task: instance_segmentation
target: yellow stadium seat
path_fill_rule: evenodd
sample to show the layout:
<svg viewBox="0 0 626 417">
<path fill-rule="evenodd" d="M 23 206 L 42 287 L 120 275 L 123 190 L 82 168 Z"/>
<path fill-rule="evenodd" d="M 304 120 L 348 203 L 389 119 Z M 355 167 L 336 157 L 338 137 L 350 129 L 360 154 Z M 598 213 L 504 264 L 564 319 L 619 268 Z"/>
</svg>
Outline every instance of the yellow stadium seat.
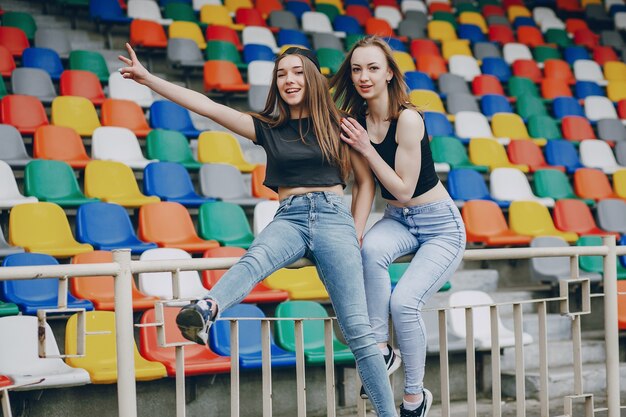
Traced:
<svg viewBox="0 0 626 417">
<path fill-rule="evenodd" d="M 157 196 L 146 196 L 140 191 L 134 175 L 130 167 L 120 162 L 95 160 L 88 163 L 85 170 L 85 195 L 92 197 L 98 198 L 105 202 L 114 203 L 127 207 L 139 207 L 143 205 L 161 201 Z"/>
<path fill-rule="evenodd" d="M 479 27 L 484 34 L 488 33 L 488 27 L 484 18 L 481 13 L 475 12 L 463 12 L 459 15 L 458 20 L 460 24 L 470 24 L 475 25 Z"/>
<path fill-rule="evenodd" d="M 180 38 L 189 39 L 195 41 L 199 48 L 203 51 L 207 48 L 207 44 L 200 28 L 199 25 L 194 22 L 182 21 L 174 21 L 169 27 L 169 38 Z"/>
<path fill-rule="evenodd" d="M 608 82 L 607 89 L 607 96 L 612 102 L 617 102 L 621 100 L 626 99 L 626 80 L 622 81 L 617 81 L 613 80 Z M 625 70 L 626 72 L 626 67 Z"/>
<path fill-rule="evenodd" d="M 496 140 L 487 138 L 475 138 L 470 140 L 469 149 L 469 155 L 471 162 L 477 165 L 484 165 L 489 166 L 490 170 L 503 167 L 514 168 L 520 169 L 523 172 L 529 172 L 529 167 L 526 165 L 520 165 L 512 164 L 509 160 L 503 145 Z"/>
<path fill-rule="evenodd" d="M 85 356 L 79 357 L 66 358 L 66 362 L 69 366 L 86 369 L 91 378 L 92 383 L 99 384 L 108 384 L 117 382 L 116 330 L 115 325 L 115 313 L 103 311 L 86 312 L 85 325 L 87 332 L 104 332 L 99 334 L 87 335 L 85 339 Z M 167 374 L 165 366 L 161 363 L 148 361 L 140 355 L 134 342 L 134 351 L 135 375 L 137 380 L 146 381 L 164 378 Z M 66 354 L 77 355 L 77 315 L 72 315 L 66 325 L 65 348 Z"/>
<path fill-rule="evenodd" d="M 464 39 L 458 39 L 454 40 L 446 40 L 442 42 L 442 54 L 445 60 L 449 60 L 451 56 L 456 55 L 473 56 L 472 52 L 470 48 L 470 44 L 468 40 Z"/>
<path fill-rule="evenodd" d="M 518 5 L 511 5 L 507 10 L 507 16 L 510 22 L 512 22 L 518 17 L 532 17 L 532 13 L 529 10 L 529 9 L 524 6 Z"/>
<path fill-rule="evenodd" d="M 578 234 L 571 232 L 564 232 L 560 231 L 555 227 L 548 208 L 538 202 L 530 201 L 513 201 L 510 206 L 509 211 L 509 221 L 511 229 L 516 233 L 535 237 L 544 236 L 555 236 L 560 237 L 571 243 L 575 243 L 578 238 Z"/>
<path fill-rule="evenodd" d="M 286 290 L 289 294 L 289 299 L 329 299 L 328 294 L 318 275 L 315 267 L 310 266 L 298 269 L 290 269 L 284 268 L 277 271 L 265 279 L 264 284 L 273 289 L 281 289 Z"/>
<path fill-rule="evenodd" d="M 224 5 L 206 4 L 200 9 L 200 22 L 212 25 L 217 25 L 226 26 L 232 28 L 232 29 L 241 31 L 246 26 L 242 24 L 235 24 L 233 21 L 228 9 Z"/>
<path fill-rule="evenodd" d="M 548 141 L 544 138 L 531 138 L 522 118 L 518 114 L 512 113 L 497 113 L 492 116 L 491 126 L 494 137 L 503 138 L 508 138 L 512 140 L 517 140 L 521 139 L 532 140 L 539 146 L 544 146 Z"/>
<path fill-rule="evenodd" d="M 394 51 L 393 56 L 397 63 L 400 69 L 403 74 L 408 71 L 415 71 L 416 69 L 415 63 L 412 57 L 409 53 L 400 51 Z"/>
<path fill-rule="evenodd" d="M 224 163 L 236 166 L 240 171 L 248 173 L 255 169 L 256 164 L 252 164 L 245 160 L 240 146 L 235 137 L 231 133 L 216 131 L 206 131 L 201 133 L 198 139 L 198 160 L 202 163 Z"/>
<path fill-rule="evenodd" d="M 224 0 L 223 4 L 224 4 L 225 7 L 230 13 L 235 14 L 238 8 L 254 8 L 254 4 L 249 0 Z"/>
<path fill-rule="evenodd" d="M 619 198 L 626 199 L 626 169 L 621 169 L 614 172 L 613 177 L 613 188 L 615 193 Z"/>
<path fill-rule="evenodd" d="M 70 127 L 77 131 L 80 136 L 92 136 L 94 130 L 101 126 L 96 110 L 92 102 L 86 98 L 75 96 L 59 96 L 54 99 L 52 103 L 51 114 L 52 124 L 58 126 Z"/>
<path fill-rule="evenodd" d="M 47 202 L 39 202 L 37 203 L 27 203 L 16 206 L 11 209 L 9 221 L 9 240 L 12 245 L 24 247 L 28 252 L 36 252 L 58 257 L 70 257 L 82 253 L 94 251 L 90 244 L 83 244 L 76 241 L 73 235 L 67 218 L 62 208 L 56 204 Z"/>
<path fill-rule="evenodd" d="M 453 40 L 458 39 L 456 33 L 454 26 L 450 22 L 446 21 L 438 20 L 431 20 L 427 25 L 428 38 L 432 40 L 442 42 L 448 40 Z"/>
<path fill-rule="evenodd" d="M 411 103 L 415 105 L 419 110 L 437 112 L 446 114 L 446 112 L 442 101 L 440 97 L 436 92 L 429 90 L 421 90 L 417 89 L 410 92 L 410 99 Z"/>
<path fill-rule="evenodd" d="M 604 71 L 604 78 L 610 82 L 613 81 L 626 81 L 626 63 L 618 61 L 609 61 L 604 64 L 603 73 Z"/>
</svg>

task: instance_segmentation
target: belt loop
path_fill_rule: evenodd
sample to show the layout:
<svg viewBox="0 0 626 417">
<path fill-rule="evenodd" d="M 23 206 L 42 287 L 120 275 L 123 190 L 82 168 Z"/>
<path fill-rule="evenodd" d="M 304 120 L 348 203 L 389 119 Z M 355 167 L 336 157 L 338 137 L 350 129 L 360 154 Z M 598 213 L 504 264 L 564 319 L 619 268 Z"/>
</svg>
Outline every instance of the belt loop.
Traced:
<svg viewBox="0 0 626 417">
<path fill-rule="evenodd" d="M 291 205 L 293 200 L 295 197 L 295 195 L 291 195 L 287 198 L 286 205 L 289 206 Z"/>
<path fill-rule="evenodd" d="M 325 191 L 323 192 L 322 192 L 325 199 L 327 203 L 330 203 L 331 202 L 329 194 L 330 193 Z"/>
</svg>

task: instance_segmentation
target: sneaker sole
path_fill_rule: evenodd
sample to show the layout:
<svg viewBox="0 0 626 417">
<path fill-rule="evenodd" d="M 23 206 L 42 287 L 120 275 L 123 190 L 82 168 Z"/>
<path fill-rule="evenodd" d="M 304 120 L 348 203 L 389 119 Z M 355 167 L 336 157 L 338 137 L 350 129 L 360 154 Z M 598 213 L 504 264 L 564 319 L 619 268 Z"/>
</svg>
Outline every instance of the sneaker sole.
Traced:
<svg viewBox="0 0 626 417">
<path fill-rule="evenodd" d="M 183 337 L 200 345 L 206 346 L 205 341 L 198 336 L 198 333 L 203 330 L 204 324 L 202 316 L 197 312 L 193 310 L 184 310 L 179 313 L 176 318 L 176 323 Z"/>
<path fill-rule="evenodd" d="M 426 399 L 426 405 L 425 409 L 422 414 L 422 417 L 427 417 L 429 411 L 431 407 L 433 401 L 433 397 L 432 393 L 429 390 L 425 389 L 423 390 L 425 401 Z"/>
<path fill-rule="evenodd" d="M 395 355 L 395 359 L 396 358 L 392 364 L 391 369 L 390 367 L 387 371 L 388 376 L 389 376 L 397 370 L 398 370 L 402 362 L 401 357 L 399 354 L 394 351 Z M 363 399 L 368 399 L 368 395 L 366 394 L 364 390 L 363 390 L 359 397 Z"/>
</svg>

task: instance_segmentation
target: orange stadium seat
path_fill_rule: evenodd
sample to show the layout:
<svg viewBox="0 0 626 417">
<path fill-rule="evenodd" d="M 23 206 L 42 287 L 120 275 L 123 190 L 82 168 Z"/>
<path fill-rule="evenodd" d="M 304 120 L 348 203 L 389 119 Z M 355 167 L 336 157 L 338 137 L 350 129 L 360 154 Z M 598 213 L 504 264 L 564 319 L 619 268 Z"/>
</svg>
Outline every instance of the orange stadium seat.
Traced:
<svg viewBox="0 0 626 417">
<path fill-rule="evenodd" d="M 0 102 L 0 119 L 3 123 L 11 125 L 17 128 L 20 133 L 24 135 L 33 135 L 40 126 L 48 125 L 49 121 L 42 103 L 39 99 L 33 96 L 19 95 L 6 95 Z"/>
<path fill-rule="evenodd" d="M 84 168 L 91 159 L 87 154 L 83 143 L 80 137 L 74 129 L 67 127 L 48 125 L 39 127 L 35 132 L 33 146 L 33 154 L 34 158 L 66 161 L 72 168 L 80 169 Z"/>
<path fill-rule="evenodd" d="M 462 215 L 467 231 L 467 241 L 473 243 L 482 243 L 488 246 L 520 245 L 524 246 L 529 244 L 531 240 L 530 236 L 521 235 L 512 231 L 507 224 L 501 209 L 495 202 L 483 200 L 469 200 L 463 206 L 462 211 Z"/>
<path fill-rule="evenodd" d="M 100 81 L 96 75 L 93 72 L 81 70 L 66 70 L 61 74 L 60 83 L 60 95 L 65 96 L 78 96 L 88 98 L 95 106 L 100 106 L 106 98 Z"/>
<path fill-rule="evenodd" d="M 592 199 L 597 201 L 609 198 L 617 198 L 606 174 L 602 171 L 598 169 L 588 168 L 580 168 L 575 171 L 573 180 L 575 192 L 579 197 L 587 199 Z"/>
<path fill-rule="evenodd" d="M 243 81 L 241 74 L 235 64 L 229 61 L 221 60 L 211 60 L 204 63 L 204 91 L 210 91 L 215 90 L 224 93 L 247 92 L 251 86 Z"/>
<path fill-rule="evenodd" d="M 144 138 L 150 133 L 151 129 L 148 123 L 141 107 L 135 102 L 130 100 L 114 99 L 110 98 L 103 101 L 101 112 L 102 126 L 110 126 L 123 127 L 129 129 L 134 132 L 136 136 Z"/>
</svg>

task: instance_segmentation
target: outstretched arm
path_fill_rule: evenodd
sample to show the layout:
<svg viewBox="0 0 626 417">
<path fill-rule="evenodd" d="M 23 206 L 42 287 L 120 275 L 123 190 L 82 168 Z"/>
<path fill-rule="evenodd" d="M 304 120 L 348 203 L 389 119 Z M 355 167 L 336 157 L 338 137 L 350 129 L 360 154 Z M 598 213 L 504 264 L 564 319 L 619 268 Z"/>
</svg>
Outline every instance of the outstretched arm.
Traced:
<svg viewBox="0 0 626 417">
<path fill-rule="evenodd" d="M 424 123 L 417 111 L 406 109 L 400 114 L 397 127 L 396 138 L 398 145 L 395 160 L 395 170 L 390 167 L 375 150 L 371 144 L 366 130 L 353 118 L 342 119 L 342 131 L 341 138 L 364 157 L 367 161 L 371 169 L 382 184 L 400 203 L 406 203 L 411 199 L 416 186 L 421 168 L 421 144 L 419 139 L 423 137 L 425 128 Z"/>
<path fill-rule="evenodd" d="M 129 57 L 121 56 L 117 57 L 127 66 L 120 69 L 120 72 L 124 78 L 131 79 L 148 87 L 162 96 L 194 112 L 207 117 L 234 132 L 253 141 L 256 139 L 252 116 L 215 102 L 199 92 L 179 86 L 153 75 L 140 63 L 132 47 L 126 42 L 126 47 Z"/>
</svg>

